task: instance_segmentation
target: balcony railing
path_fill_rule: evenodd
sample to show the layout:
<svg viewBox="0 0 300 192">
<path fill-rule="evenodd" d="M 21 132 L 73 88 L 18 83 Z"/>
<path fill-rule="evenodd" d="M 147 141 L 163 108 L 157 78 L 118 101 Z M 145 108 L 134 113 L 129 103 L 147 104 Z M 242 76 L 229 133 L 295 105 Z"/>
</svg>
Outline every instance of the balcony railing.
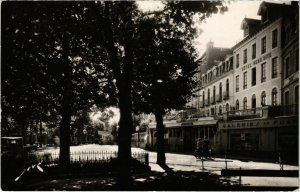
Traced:
<svg viewBox="0 0 300 192">
<path fill-rule="evenodd" d="M 248 109 L 242 110 L 230 111 L 226 113 L 225 114 L 225 118 L 230 119 L 236 119 L 255 118 L 262 118 L 281 116 L 289 116 L 298 115 L 299 113 L 298 104 L 293 104 L 295 105 L 277 106 L 268 106 L 257 108 Z"/>
<path fill-rule="evenodd" d="M 254 118 L 264 118 L 280 116 L 287 116 L 298 115 L 299 113 L 298 109 L 298 105 L 289 105 L 285 106 L 266 106 L 258 108 L 247 109 L 243 110 L 233 110 L 226 112 L 225 111 L 221 114 L 220 115 L 219 111 L 214 112 L 218 115 L 212 115 L 210 116 L 216 118 L 214 119 L 224 118 L 222 119 L 233 120 L 249 119 Z M 202 117 L 207 117 L 207 112 L 202 109 L 188 109 L 184 110 L 181 110 L 177 112 L 170 114 L 169 113 L 164 116 L 164 120 L 167 121 L 173 120 L 180 121 L 184 121 L 195 120 Z"/>
<path fill-rule="evenodd" d="M 223 94 L 223 100 L 227 100 L 229 97 L 229 91 L 224 91 Z"/>
<path fill-rule="evenodd" d="M 281 116 L 287 116 L 298 115 L 299 113 L 299 111 L 298 104 L 292 104 L 294 105 L 277 106 L 268 106 L 268 114 L 270 117 Z"/>
<path fill-rule="evenodd" d="M 227 111 L 229 112 L 225 113 L 227 117 L 228 120 L 233 119 L 237 119 L 254 118 L 258 118 L 262 117 L 263 113 L 263 108 L 252 108 L 254 109 L 237 110 L 231 111 Z"/>
</svg>

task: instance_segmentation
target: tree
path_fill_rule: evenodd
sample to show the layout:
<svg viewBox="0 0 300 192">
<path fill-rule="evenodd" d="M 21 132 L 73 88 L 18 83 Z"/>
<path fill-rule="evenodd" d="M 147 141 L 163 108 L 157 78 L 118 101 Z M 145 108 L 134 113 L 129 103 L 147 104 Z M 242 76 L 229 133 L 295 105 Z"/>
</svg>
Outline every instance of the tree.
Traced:
<svg viewBox="0 0 300 192">
<path fill-rule="evenodd" d="M 96 17 L 98 20 L 98 29 L 96 29 L 98 37 L 98 43 L 104 45 L 110 61 L 109 66 L 114 77 L 118 93 L 118 104 L 120 111 L 120 117 L 118 133 L 118 159 L 119 163 L 118 180 L 118 184 L 121 189 L 126 189 L 131 186 L 132 180 L 130 172 L 130 166 L 123 166 L 126 165 L 130 165 L 131 159 L 131 145 L 132 123 L 132 100 L 131 96 L 132 92 L 132 77 L 133 59 L 134 55 L 133 48 L 134 43 L 133 39 L 134 33 L 134 22 L 137 12 L 137 8 L 135 2 L 96 2 L 97 7 L 93 9 Z"/>
<path fill-rule="evenodd" d="M 148 113 L 152 112 L 155 116 L 157 125 L 157 164 L 165 166 L 164 137 L 164 133 L 163 116 L 167 110 L 182 108 L 192 94 L 196 82 L 193 76 L 196 71 L 197 65 L 196 59 L 197 55 L 193 45 L 193 41 L 196 36 L 196 29 L 194 23 L 196 14 L 200 21 L 206 18 L 212 13 L 218 12 L 218 6 L 221 11 L 225 11 L 226 7 L 222 6 L 222 2 L 182 2 L 166 2 L 164 10 L 145 14 L 145 17 L 141 19 L 139 27 L 139 46 L 137 46 L 137 66 L 135 77 L 137 77 L 134 84 L 136 89 L 134 98 L 137 98 L 134 104 L 138 110 Z"/>
<path fill-rule="evenodd" d="M 38 113 L 46 114 L 50 111 L 54 111 L 61 116 L 60 126 L 60 135 L 61 139 L 60 152 L 60 166 L 67 167 L 70 161 L 69 153 L 70 139 L 70 126 L 71 116 L 80 110 L 85 110 L 95 104 L 100 107 L 108 105 L 115 101 L 114 98 L 115 88 L 107 66 L 108 59 L 102 47 L 94 43 L 95 41 L 93 31 L 90 30 L 94 23 L 90 18 L 87 7 L 93 2 L 73 2 L 3 2 L 3 8 L 5 17 L 3 19 L 3 36 L 5 40 L 3 44 L 3 71 L 5 71 L 3 78 L 3 91 L 1 96 L 3 109 L 8 116 L 12 116 L 21 125 L 26 127 L 30 119 L 35 119 Z M 22 128 L 23 131 L 27 129 Z"/>
</svg>

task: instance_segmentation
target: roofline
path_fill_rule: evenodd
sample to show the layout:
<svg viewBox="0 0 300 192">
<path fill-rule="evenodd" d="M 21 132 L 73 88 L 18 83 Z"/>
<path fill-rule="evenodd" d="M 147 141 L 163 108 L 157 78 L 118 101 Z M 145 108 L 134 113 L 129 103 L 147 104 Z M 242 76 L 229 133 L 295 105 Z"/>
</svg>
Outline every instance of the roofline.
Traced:
<svg viewBox="0 0 300 192">
<path fill-rule="evenodd" d="M 263 30 L 279 20 L 283 19 L 281 18 L 283 17 L 279 17 L 279 18 L 275 20 L 272 22 L 270 22 L 260 28 L 260 29 L 250 36 L 247 36 L 247 37 L 243 39 L 235 45 L 232 47 L 232 50 L 236 49 L 236 47 L 237 47 L 246 41 L 250 39 L 259 33 Z"/>
</svg>

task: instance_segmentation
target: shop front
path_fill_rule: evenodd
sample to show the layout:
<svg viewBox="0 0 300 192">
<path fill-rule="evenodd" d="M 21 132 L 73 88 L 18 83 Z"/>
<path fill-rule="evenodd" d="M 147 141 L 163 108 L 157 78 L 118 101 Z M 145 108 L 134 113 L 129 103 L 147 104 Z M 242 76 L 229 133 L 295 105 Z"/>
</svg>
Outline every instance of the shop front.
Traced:
<svg viewBox="0 0 300 192">
<path fill-rule="evenodd" d="M 233 153 L 242 155 L 244 154 L 249 155 L 253 154 L 254 155 L 259 154 L 263 155 L 268 156 L 280 153 L 286 156 L 295 156 L 298 150 L 298 128 L 299 122 L 298 117 L 294 116 L 295 117 L 281 117 L 269 119 L 254 119 L 234 121 L 220 121 L 218 125 L 220 136 L 220 150 L 227 153 Z"/>
<path fill-rule="evenodd" d="M 214 148 L 216 141 L 215 134 L 217 130 L 217 121 L 212 118 L 200 119 L 195 121 L 175 122 L 164 122 L 165 128 L 165 141 L 166 149 L 169 151 L 193 152 L 196 147 L 196 142 L 198 138 L 204 139 L 204 138 L 208 139 L 211 147 Z M 156 125 L 157 124 L 153 123 L 149 125 L 150 131 L 150 143 L 153 149 L 156 147 Z"/>
</svg>

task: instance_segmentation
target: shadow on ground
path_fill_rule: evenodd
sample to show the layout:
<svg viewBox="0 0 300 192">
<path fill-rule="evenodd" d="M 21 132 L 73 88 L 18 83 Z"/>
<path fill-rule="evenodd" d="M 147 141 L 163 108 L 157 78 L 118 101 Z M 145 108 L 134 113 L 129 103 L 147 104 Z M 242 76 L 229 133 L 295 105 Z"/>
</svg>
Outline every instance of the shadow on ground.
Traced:
<svg viewBox="0 0 300 192">
<path fill-rule="evenodd" d="M 112 175 L 80 178 L 63 178 L 55 180 L 47 180 L 29 184 L 24 184 L 19 186 L 14 190 L 28 190 L 32 191 L 35 190 L 52 191 L 56 190 L 79 191 L 107 191 L 111 190 L 116 191 L 116 190 L 149 191 L 231 191 L 235 190 L 242 191 L 256 191 L 260 190 L 265 191 L 290 191 L 296 188 L 261 187 L 243 186 L 237 185 L 237 181 L 233 181 L 223 177 L 207 172 L 179 171 L 174 171 L 168 167 L 163 167 L 167 172 L 161 172 L 149 171 L 145 173 L 133 174 L 133 184 L 126 189 L 121 189 L 116 186 L 116 178 Z"/>
<path fill-rule="evenodd" d="M 132 186 L 127 189 L 118 189 L 116 185 L 116 177 L 79 178 L 65 179 L 53 180 L 49 180 L 31 184 L 19 186 L 19 189 L 15 190 L 45 190 L 49 191 L 58 190 L 95 190 L 99 191 L 108 190 L 169 190 L 182 190 L 186 191 L 193 190 L 222 190 L 224 186 L 230 184 L 218 179 L 219 176 L 203 172 L 186 172 L 182 171 L 156 172 L 152 171 L 150 172 L 141 174 L 137 174 L 133 176 L 134 181 Z"/>
</svg>

